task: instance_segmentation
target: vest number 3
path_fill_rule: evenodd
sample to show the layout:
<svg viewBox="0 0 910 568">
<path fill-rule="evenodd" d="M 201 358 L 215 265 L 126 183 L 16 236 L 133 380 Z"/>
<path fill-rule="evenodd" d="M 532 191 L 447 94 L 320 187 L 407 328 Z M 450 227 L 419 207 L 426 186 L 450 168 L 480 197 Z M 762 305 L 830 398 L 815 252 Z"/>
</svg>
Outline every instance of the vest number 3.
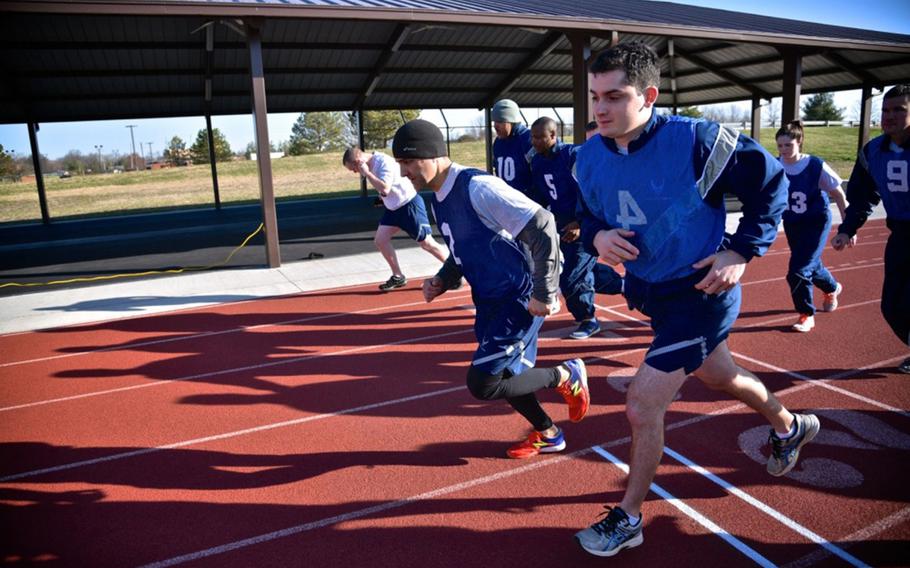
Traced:
<svg viewBox="0 0 910 568">
<path fill-rule="evenodd" d="M 802 192 L 795 191 L 790 194 L 791 203 L 790 210 L 794 213 L 799 214 L 807 212 L 807 195 Z"/>
<path fill-rule="evenodd" d="M 618 191 L 619 209 L 619 213 L 615 220 L 626 230 L 630 230 L 632 225 L 642 225 L 647 224 L 647 219 L 644 213 L 631 194 L 627 191 Z"/>
</svg>

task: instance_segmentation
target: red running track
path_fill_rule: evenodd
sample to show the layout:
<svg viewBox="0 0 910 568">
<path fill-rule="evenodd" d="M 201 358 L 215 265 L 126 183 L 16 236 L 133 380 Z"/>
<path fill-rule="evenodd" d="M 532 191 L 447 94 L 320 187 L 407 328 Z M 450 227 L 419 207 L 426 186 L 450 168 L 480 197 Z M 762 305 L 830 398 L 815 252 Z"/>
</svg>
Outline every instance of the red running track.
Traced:
<svg viewBox="0 0 910 568">
<path fill-rule="evenodd" d="M 622 395 L 650 340 L 650 329 L 615 296 L 598 296 L 609 331 L 584 343 L 560 339 L 574 327 L 565 311 L 547 322 L 540 347 L 540 365 L 580 355 L 589 363 L 593 406 L 583 423 L 570 424 L 555 392 L 541 393 L 546 407 L 565 429 L 570 447 L 563 453 L 520 462 L 504 458 L 505 449 L 526 434 L 526 425 L 504 402 L 476 402 L 464 387 L 464 373 L 474 347 L 469 292 L 461 290 L 425 305 L 416 283 L 390 294 L 377 293 L 370 285 L 0 337 L 0 520 L 5 528 L 0 556 L 7 565 L 84 566 L 588 566 L 608 564 L 577 549 L 571 534 L 594 520 L 602 505 L 620 500 L 630 443 Z M 764 472 L 767 426 L 758 416 L 690 379 L 667 414 L 666 453 L 645 508 L 645 544 L 611 561 L 636 566 L 730 566 L 751 564 L 797 566 L 910 566 L 910 489 L 906 483 L 910 453 L 910 380 L 893 367 L 908 354 L 880 317 L 879 303 L 885 228 L 879 221 L 864 229 L 859 247 L 839 253 L 826 249 L 825 262 L 846 288 L 837 312 L 818 314 L 816 330 L 806 335 L 787 331 L 795 319 L 784 277 L 788 256 L 784 235 L 766 257 L 750 263 L 744 282 L 744 308 L 729 343 L 740 364 L 756 373 L 791 409 L 817 412 L 824 429 L 804 451 L 797 469 L 780 479 Z"/>
</svg>

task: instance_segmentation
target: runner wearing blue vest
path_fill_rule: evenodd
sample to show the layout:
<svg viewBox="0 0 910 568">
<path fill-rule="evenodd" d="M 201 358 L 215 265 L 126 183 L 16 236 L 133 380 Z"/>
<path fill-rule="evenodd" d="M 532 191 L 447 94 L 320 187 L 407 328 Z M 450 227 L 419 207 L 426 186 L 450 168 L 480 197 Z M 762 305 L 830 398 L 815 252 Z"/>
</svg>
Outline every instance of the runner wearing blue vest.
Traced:
<svg viewBox="0 0 910 568">
<path fill-rule="evenodd" d="M 572 174 L 578 146 L 557 141 L 556 121 L 548 117 L 541 117 L 531 125 L 532 141 L 535 150 L 531 163 L 533 197 L 553 213 L 560 238 L 560 247 L 563 264 L 558 285 L 565 299 L 567 308 L 579 326 L 568 337 L 572 339 L 586 339 L 599 332 L 601 327 L 595 316 L 594 297 L 596 280 L 598 290 L 607 290 L 613 294 L 620 294 L 622 287 L 622 279 L 611 267 L 597 262 L 597 258 L 584 250 L 580 238 L 580 226 L 577 219 L 578 185 Z"/>
<path fill-rule="evenodd" d="M 510 186 L 520 191 L 526 195 L 530 195 L 531 187 L 530 159 L 533 154 L 530 131 L 523 123 L 518 105 L 510 99 L 503 99 L 496 102 L 492 108 L 491 115 L 496 136 L 492 149 L 495 174 Z"/>
<path fill-rule="evenodd" d="M 404 175 L 418 188 L 430 188 L 434 193 L 432 206 L 436 220 L 451 254 L 436 275 L 424 281 L 423 292 L 427 303 L 458 284 L 462 276 L 469 282 L 476 311 L 474 329 L 478 344 L 467 374 L 467 385 L 472 395 L 481 400 L 504 399 L 531 424 L 533 429 L 527 438 L 507 451 L 509 458 L 527 458 L 543 453 L 559 452 L 566 447 L 565 436 L 539 404 L 534 392 L 546 388 L 555 388 L 568 404 L 570 421 L 579 422 L 587 413 L 590 401 L 584 362 L 580 359 L 571 359 L 554 368 L 535 369 L 538 333 L 545 317 L 559 310 L 556 293 L 559 258 L 558 239 L 552 215 L 529 198 L 511 188 L 503 181 L 485 172 L 452 163 L 448 156 L 445 142 L 438 128 L 428 121 L 414 120 L 405 124 L 396 132 L 393 142 L 393 153 Z"/>
<path fill-rule="evenodd" d="M 847 194 L 849 202 L 845 218 L 832 242 L 836 251 L 855 244 L 856 233 L 871 213 L 873 205 L 883 202 L 887 218 L 886 223 L 891 232 L 885 250 L 885 273 L 882 291 L 881 312 L 895 334 L 904 345 L 910 346 L 910 158 L 910 84 L 898 84 L 885 93 L 882 102 L 881 122 L 883 134 L 866 144 L 858 156 L 848 184 Z M 910 356 L 897 367 L 900 372 L 910 374 Z"/>
<path fill-rule="evenodd" d="M 631 42 L 603 51 L 591 64 L 590 92 L 600 135 L 589 139 L 578 152 L 575 175 L 590 215 L 581 219 L 584 244 L 610 264 L 625 264 L 625 295 L 629 305 L 650 317 L 655 337 L 627 392 L 626 414 L 632 429 L 631 457 L 625 494 L 617 507 L 608 507 L 604 518 L 574 536 L 588 553 L 607 557 L 642 543 L 642 506 L 663 453 L 664 413 L 690 372 L 712 389 L 723 391 L 761 414 L 772 426 L 768 473 L 779 477 L 794 468 L 801 447 L 817 434 L 820 424 L 814 415 L 792 415 L 754 375 L 736 366 L 725 340 L 739 312 L 741 296 L 738 283 L 750 258 L 763 254 L 774 240 L 787 197 L 787 182 L 779 162 L 753 141 L 716 123 L 656 115 L 653 109 L 658 96 L 659 60 L 653 50 L 642 42 Z M 736 234 L 725 240 L 724 192 L 735 192 L 743 204 L 743 215 Z"/>
<path fill-rule="evenodd" d="M 827 241 L 832 222 L 829 207 L 829 197 L 835 201 L 843 220 L 846 207 L 846 198 L 841 186 L 842 181 L 838 174 L 820 158 L 801 153 L 804 136 L 803 124 L 798 120 L 789 123 L 778 130 L 776 136 L 779 158 L 789 181 L 789 203 L 782 216 L 784 229 L 791 252 L 787 278 L 794 306 L 799 315 L 797 322 L 793 324 L 792 329 L 799 332 L 809 332 L 815 325 L 814 317 L 816 310 L 813 299 L 813 288 L 817 286 L 825 293 L 822 311 L 831 312 L 837 308 L 839 296 L 843 289 L 842 283 L 837 282 L 822 262 L 822 252 Z"/>
</svg>

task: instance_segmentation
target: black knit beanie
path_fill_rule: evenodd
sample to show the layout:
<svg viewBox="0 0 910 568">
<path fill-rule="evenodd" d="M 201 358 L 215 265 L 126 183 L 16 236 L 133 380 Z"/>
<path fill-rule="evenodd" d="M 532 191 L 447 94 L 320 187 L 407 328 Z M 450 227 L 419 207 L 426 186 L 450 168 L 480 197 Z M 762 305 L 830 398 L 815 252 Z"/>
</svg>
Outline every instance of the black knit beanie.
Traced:
<svg viewBox="0 0 910 568">
<path fill-rule="evenodd" d="M 394 137 L 392 146 L 393 154 L 396 159 L 419 159 L 443 157 L 448 155 L 446 144 L 440 129 L 432 123 L 425 120 L 417 119 L 408 122 L 398 129 Z"/>
</svg>

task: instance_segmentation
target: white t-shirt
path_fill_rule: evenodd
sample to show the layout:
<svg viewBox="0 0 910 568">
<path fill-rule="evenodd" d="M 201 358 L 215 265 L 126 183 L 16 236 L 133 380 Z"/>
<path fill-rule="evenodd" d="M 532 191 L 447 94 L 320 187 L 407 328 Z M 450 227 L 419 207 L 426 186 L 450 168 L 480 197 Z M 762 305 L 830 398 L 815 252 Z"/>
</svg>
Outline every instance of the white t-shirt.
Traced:
<svg viewBox="0 0 910 568">
<path fill-rule="evenodd" d="M 390 186 L 388 196 L 381 197 L 386 208 L 392 211 L 396 210 L 410 202 L 418 194 L 409 179 L 401 176 L 399 164 L 391 157 L 380 152 L 374 152 L 368 163 L 372 174 Z"/>
<path fill-rule="evenodd" d="M 819 178 L 818 187 L 824 191 L 829 192 L 834 190 L 840 187 L 843 181 L 840 177 L 827 163 L 823 161 L 823 167 Z M 781 158 L 779 160 L 786 174 L 792 176 L 796 176 L 803 172 L 809 163 L 810 155 L 804 155 L 793 164 L 787 164 Z"/>
<path fill-rule="evenodd" d="M 511 187 L 501 178 L 489 174 L 476 176 L 471 179 L 469 187 L 469 195 L 472 206 L 480 219 L 487 228 L 512 241 L 542 207 L 519 191 Z M 456 179 L 465 166 L 456 163 L 452 163 L 442 186 L 435 196 L 438 202 L 442 202 L 452 190 Z"/>
</svg>

